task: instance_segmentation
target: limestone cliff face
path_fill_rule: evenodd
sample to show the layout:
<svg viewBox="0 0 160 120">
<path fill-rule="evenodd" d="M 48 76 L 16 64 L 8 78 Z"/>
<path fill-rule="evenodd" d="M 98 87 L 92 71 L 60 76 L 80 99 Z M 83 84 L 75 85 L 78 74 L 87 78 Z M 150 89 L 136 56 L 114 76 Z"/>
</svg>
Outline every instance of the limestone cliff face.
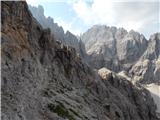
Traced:
<svg viewBox="0 0 160 120">
<path fill-rule="evenodd" d="M 158 120 L 155 113 L 156 107 L 148 91 L 141 87 L 133 86 L 131 82 L 120 76 L 110 71 L 110 76 L 103 79 L 98 75 L 98 71 L 93 70 L 81 61 L 80 57 L 76 54 L 76 50 L 74 48 L 66 46 L 55 40 L 51 33 L 50 29 L 43 29 L 39 23 L 34 19 L 28 9 L 26 2 L 22 2 L 9 1 L 7 2 L 1 1 L 2 23 L 2 28 L 1 32 L 2 36 L 1 50 L 2 60 L 2 101 L 2 120 L 63 120 L 67 119 L 72 120 Z M 104 75 L 108 75 L 103 68 Z"/>
<path fill-rule="evenodd" d="M 130 71 L 131 75 L 135 78 L 137 82 L 138 81 L 142 83 L 148 84 L 153 83 L 160 83 L 160 33 L 156 33 L 152 35 L 149 41 L 148 46 L 146 50 L 142 56 L 139 60 L 135 65 L 133 65 L 132 69 Z"/>
<path fill-rule="evenodd" d="M 142 58 L 145 59 L 154 60 L 160 58 L 160 33 L 156 33 L 152 35 L 150 36 L 152 37 L 150 37 L 147 49 L 143 55 Z"/>
<path fill-rule="evenodd" d="M 86 50 L 89 56 L 90 56 L 89 63 L 89 64 L 95 68 L 100 69 L 98 68 L 106 67 L 111 70 L 116 71 L 114 72 L 126 71 L 133 80 L 135 82 L 139 81 L 138 82 L 147 84 L 154 83 L 159 83 L 160 81 L 160 67 L 159 63 L 160 55 L 160 33 L 156 33 L 151 36 L 148 42 L 143 35 L 136 32 L 132 30 L 128 32 L 122 28 L 110 27 L 109 27 L 102 25 L 95 25 L 86 32 L 81 36 L 82 41 L 85 43 Z"/>
<path fill-rule="evenodd" d="M 129 32 L 128 32 L 122 28 L 117 29 L 116 27 L 109 27 L 102 25 L 103 26 L 97 25 L 95 25 L 85 33 L 81 36 L 82 40 L 85 44 L 87 53 L 90 55 L 91 59 L 90 65 L 91 64 L 97 68 L 105 67 L 109 68 L 109 69 L 117 72 L 122 70 L 126 70 L 128 71 L 133 64 L 139 59 L 146 49 L 147 47 L 147 43 L 148 43 L 144 36 L 132 30 Z"/>
</svg>

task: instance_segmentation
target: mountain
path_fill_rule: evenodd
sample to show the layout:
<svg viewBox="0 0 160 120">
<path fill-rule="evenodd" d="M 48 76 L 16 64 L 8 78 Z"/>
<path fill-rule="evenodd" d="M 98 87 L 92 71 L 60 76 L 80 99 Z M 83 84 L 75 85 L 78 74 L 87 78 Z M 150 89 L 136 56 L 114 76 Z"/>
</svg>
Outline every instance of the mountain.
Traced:
<svg viewBox="0 0 160 120">
<path fill-rule="evenodd" d="M 98 69 L 105 67 L 116 72 L 130 81 L 134 84 L 139 84 L 143 86 L 148 89 L 151 93 L 153 98 L 156 103 L 158 108 L 157 112 L 160 113 L 160 85 L 159 87 L 160 81 L 160 33 L 156 33 L 152 35 L 151 36 L 149 40 L 145 40 L 147 39 L 141 34 L 132 30 L 128 32 L 124 29 L 122 28 L 110 27 L 103 25 L 95 25 L 82 35 L 81 38 L 85 45 L 86 49 L 87 52 L 90 58 L 89 60 L 89 64 L 95 68 Z"/>
<path fill-rule="evenodd" d="M 91 58 L 92 58 L 90 63 L 98 69 L 104 66 L 116 72 L 123 70 L 129 71 L 128 70 L 139 58 L 145 51 L 147 48 L 148 42 L 143 35 L 139 34 L 139 33 L 132 30 L 129 32 L 122 28 L 117 29 L 116 27 L 110 27 L 103 25 L 95 25 L 82 35 L 81 38 L 84 43 L 85 44 L 87 53 L 89 54 Z"/>
<path fill-rule="evenodd" d="M 37 7 L 29 5 L 28 4 L 29 8 L 29 9 L 33 15 L 42 26 L 44 28 L 50 28 L 52 33 L 53 35 L 54 33 L 54 38 L 57 40 L 61 41 L 63 44 L 68 45 L 74 47 L 81 57 L 82 58 L 87 58 L 87 54 L 86 53 L 84 44 L 77 38 L 78 37 L 72 34 L 72 33 L 68 31 L 65 34 L 63 28 L 56 23 L 55 23 L 53 18 L 51 17 L 46 17 L 44 14 L 44 10 L 43 6 L 40 5 Z"/>
<path fill-rule="evenodd" d="M 81 40 L 85 43 L 86 50 L 91 59 L 90 60 L 90 65 L 93 66 L 98 69 L 105 67 L 116 72 L 124 71 L 128 72 L 129 76 L 131 77 L 135 77 L 135 79 L 142 79 L 137 81 L 143 81 L 143 83 L 156 83 L 160 81 L 160 75 L 159 77 L 160 72 L 159 68 L 160 50 L 160 33 L 153 34 L 151 37 L 149 41 L 141 34 L 132 30 L 128 32 L 124 29 L 122 28 L 110 27 L 103 25 L 95 25 L 86 32 L 81 36 Z"/>
<path fill-rule="evenodd" d="M 151 93 L 141 86 L 134 85 L 124 77 L 117 74 L 105 68 L 101 68 L 100 70 L 94 70 L 81 60 L 74 48 L 63 44 L 55 39 L 50 29 L 44 29 L 31 14 L 25 1 L 1 1 L 1 13 L 2 26 L 1 35 L 2 39 L 1 46 L 2 63 L 1 64 L 2 78 L 1 85 L 2 83 L 1 100 L 2 104 L 1 115 L 2 120 L 80 120 L 159 120 L 156 116 L 156 106 L 150 94 Z"/>
</svg>

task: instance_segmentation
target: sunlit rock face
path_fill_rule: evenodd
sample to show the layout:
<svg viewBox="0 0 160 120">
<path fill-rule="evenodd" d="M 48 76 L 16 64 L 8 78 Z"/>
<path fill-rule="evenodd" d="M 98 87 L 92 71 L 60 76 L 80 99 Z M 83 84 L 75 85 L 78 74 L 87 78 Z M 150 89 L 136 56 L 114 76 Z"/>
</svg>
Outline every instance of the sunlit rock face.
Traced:
<svg viewBox="0 0 160 120">
<path fill-rule="evenodd" d="M 143 55 L 142 57 L 143 59 L 147 59 L 152 60 L 160 58 L 160 33 L 156 33 L 152 35 L 150 36 L 152 37 L 150 37 L 147 49 Z"/>
<path fill-rule="evenodd" d="M 110 27 L 99 25 L 95 25 L 81 36 L 82 41 L 85 43 L 86 50 L 88 54 L 90 57 L 89 64 L 95 68 L 100 68 L 105 67 L 116 72 L 125 71 L 126 71 L 129 76 L 137 81 L 141 83 L 159 83 L 160 79 L 160 67 L 159 63 L 160 55 L 160 33 L 156 33 L 152 35 L 151 36 L 149 40 L 147 41 L 143 35 L 136 32 L 132 30 L 128 32 L 122 28 L 117 29 L 116 27 Z"/>
<path fill-rule="evenodd" d="M 139 79 L 138 81 L 140 81 L 142 83 L 146 84 L 153 83 L 158 83 L 159 85 L 160 81 L 160 33 L 157 33 L 152 35 L 149 41 L 148 46 L 146 50 L 138 62 L 134 65 L 133 66 L 131 70 L 130 69 L 130 73 L 131 73 L 133 77 L 137 77 L 138 75 Z"/>
<path fill-rule="evenodd" d="M 159 120 L 156 116 L 156 107 L 150 94 L 147 90 L 142 87 L 134 86 L 131 82 L 111 71 L 110 77 L 108 80 L 102 79 L 97 70 L 93 70 L 86 64 L 85 64 L 77 54 L 74 48 L 65 45 L 55 39 L 50 29 L 43 29 L 29 11 L 25 1 L 18 2 L 14 1 L 1 1 L 2 23 L 2 28 L 1 32 L 2 38 L 1 49 L 2 61 L 1 66 L 2 76 L 2 89 L 1 93 L 2 111 L 1 116 L 2 120 L 79 120 Z M 105 72 L 107 69 L 103 69 Z"/>
<path fill-rule="evenodd" d="M 129 32 L 122 28 L 117 29 L 116 27 L 112 27 L 102 26 L 97 25 L 95 26 L 94 26 L 81 36 L 83 42 L 85 43 L 87 53 L 89 54 L 91 58 L 92 58 L 90 63 L 96 67 L 94 68 L 100 68 L 103 66 L 104 66 L 116 72 L 123 70 L 127 70 L 139 59 L 146 49 L 147 47 L 148 42 L 143 35 L 140 34 L 132 30 Z"/>
</svg>

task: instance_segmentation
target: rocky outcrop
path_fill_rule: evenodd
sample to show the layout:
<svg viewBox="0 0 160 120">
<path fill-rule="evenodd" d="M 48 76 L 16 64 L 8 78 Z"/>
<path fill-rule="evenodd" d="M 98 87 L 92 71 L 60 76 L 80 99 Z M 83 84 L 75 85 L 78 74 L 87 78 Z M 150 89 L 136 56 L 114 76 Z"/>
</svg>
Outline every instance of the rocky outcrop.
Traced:
<svg viewBox="0 0 160 120">
<path fill-rule="evenodd" d="M 138 62 L 134 65 L 133 66 L 131 70 L 130 71 L 131 75 L 134 77 L 135 81 L 137 81 L 144 84 L 157 83 L 159 83 L 160 81 L 160 51 L 159 53 L 160 49 L 160 33 L 155 33 L 157 34 L 152 35 L 149 41 L 148 46 L 146 50 Z"/>
<path fill-rule="evenodd" d="M 144 54 L 143 53 L 142 59 L 146 59 L 153 60 L 158 59 L 160 56 L 160 33 L 156 33 L 152 35 L 150 36 L 152 37 L 150 37 L 147 49 Z"/>
<path fill-rule="evenodd" d="M 72 120 L 158 120 L 155 113 L 156 107 L 148 91 L 143 88 L 138 88 L 132 85 L 132 83 L 113 73 L 110 77 L 109 80 L 101 79 L 96 70 L 93 70 L 81 61 L 80 57 L 76 54 L 76 50 L 73 48 L 62 44 L 58 41 L 55 40 L 51 33 L 50 29 L 43 29 L 39 23 L 34 19 L 28 9 L 26 2 L 6 1 L 7 2 L 1 1 L 2 23 L 2 46 L 1 50 L 2 60 L 2 90 L 1 94 L 2 110 L 2 120 L 63 120 L 67 119 Z"/>
<path fill-rule="evenodd" d="M 102 68 L 98 70 L 98 74 L 100 75 L 103 80 L 108 80 L 112 78 L 112 71 L 111 71 L 106 68 Z"/>
<path fill-rule="evenodd" d="M 160 66 L 159 61 L 160 61 L 159 59 L 157 60 L 152 61 L 148 59 L 144 59 L 146 60 L 140 60 L 134 65 L 130 71 L 131 76 L 132 75 L 134 82 L 138 82 L 143 84 L 158 83 L 160 82 Z"/>
<path fill-rule="evenodd" d="M 140 112 L 141 111 L 145 112 L 143 111 L 144 107 L 145 106 L 140 106 L 138 105 L 143 104 L 141 100 L 138 98 L 139 94 L 138 96 L 136 89 L 137 91 L 137 87 L 142 93 L 142 94 L 146 96 L 146 98 L 149 92 L 145 92 L 147 91 L 142 87 L 138 86 L 140 87 L 133 86 L 131 82 L 123 76 L 121 75 L 119 75 L 105 68 L 101 68 L 103 69 L 100 69 L 98 73 L 99 73 L 99 74 L 102 78 L 102 79 L 106 86 L 107 82 L 108 82 L 117 89 L 125 96 L 126 96 L 132 101 L 131 95 L 133 97 L 133 96 L 136 98 L 134 98 L 137 102 L 135 103 L 141 108 Z M 154 97 L 156 96 L 156 102 L 160 100 L 157 99 L 157 97 L 159 97 L 155 95 Z M 146 101 L 145 98 L 142 97 L 142 99 Z M 119 103 L 122 104 L 124 103 Z M 127 92 L 128 91 L 130 92 Z M 134 112 L 133 113 L 134 115 Z"/>
</svg>

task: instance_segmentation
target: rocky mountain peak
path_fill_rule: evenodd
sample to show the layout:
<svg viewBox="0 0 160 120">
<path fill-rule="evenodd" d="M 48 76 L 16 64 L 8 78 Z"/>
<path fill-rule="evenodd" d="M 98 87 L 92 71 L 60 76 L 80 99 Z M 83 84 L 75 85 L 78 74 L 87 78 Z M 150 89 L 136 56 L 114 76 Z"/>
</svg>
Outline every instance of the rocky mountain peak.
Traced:
<svg viewBox="0 0 160 120">
<path fill-rule="evenodd" d="M 140 40 L 140 43 L 142 39 L 143 40 L 147 42 L 147 41 L 144 36 L 144 35 L 141 34 L 133 30 L 130 30 L 128 33 L 128 37 L 130 37 L 135 40 Z"/>
<path fill-rule="evenodd" d="M 95 25 L 85 33 L 83 34 L 81 38 L 85 45 L 87 53 L 89 54 L 91 58 L 94 58 L 91 61 L 92 65 L 96 67 L 94 68 L 99 68 L 103 66 L 115 71 L 119 71 L 123 69 L 127 70 L 132 66 L 130 65 L 134 63 L 137 61 L 147 48 L 148 42 L 143 35 L 139 34 L 139 33 L 132 30 L 128 32 L 125 29 L 121 28 L 111 27 L 100 25 Z"/>
</svg>

